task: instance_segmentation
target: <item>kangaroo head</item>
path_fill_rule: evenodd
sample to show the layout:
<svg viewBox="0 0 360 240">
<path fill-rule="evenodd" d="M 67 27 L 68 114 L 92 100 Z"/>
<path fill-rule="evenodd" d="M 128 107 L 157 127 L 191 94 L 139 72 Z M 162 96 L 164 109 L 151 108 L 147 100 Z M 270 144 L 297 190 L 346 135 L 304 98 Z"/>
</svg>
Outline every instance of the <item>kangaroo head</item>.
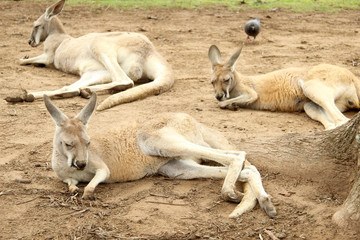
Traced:
<svg viewBox="0 0 360 240">
<path fill-rule="evenodd" d="M 234 71 L 235 73 L 235 65 L 240 54 L 242 49 L 242 47 L 237 50 L 224 64 L 221 59 L 221 54 L 218 48 L 213 44 L 209 49 L 208 56 L 212 66 L 212 77 L 211 82 L 213 86 L 215 93 L 215 98 L 220 101 L 230 98 L 230 92 L 234 87 L 236 83 L 235 76 Z"/>
<path fill-rule="evenodd" d="M 33 24 L 33 28 L 32 31 L 31 36 L 28 42 L 32 47 L 35 47 L 39 45 L 44 41 L 45 41 L 49 34 L 51 29 L 51 22 L 53 18 L 61 12 L 65 3 L 65 0 L 61 0 L 47 8 L 44 14 L 39 17 Z"/>
<path fill-rule="evenodd" d="M 73 167 L 79 170 L 83 170 L 87 166 L 88 160 L 88 150 L 90 143 L 90 139 L 86 131 L 88 122 L 95 108 L 97 96 L 93 94 L 89 102 L 80 112 L 76 117 L 70 119 L 55 106 L 50 100 L 49 96 L 44 96 L 45 105 L 47 109 L 54 121 L 56 125 L 56 129 L 54 138 L 53 142 L 53 146 L 55 151 L 66 159 L 69 167 Z"/>
</svg>

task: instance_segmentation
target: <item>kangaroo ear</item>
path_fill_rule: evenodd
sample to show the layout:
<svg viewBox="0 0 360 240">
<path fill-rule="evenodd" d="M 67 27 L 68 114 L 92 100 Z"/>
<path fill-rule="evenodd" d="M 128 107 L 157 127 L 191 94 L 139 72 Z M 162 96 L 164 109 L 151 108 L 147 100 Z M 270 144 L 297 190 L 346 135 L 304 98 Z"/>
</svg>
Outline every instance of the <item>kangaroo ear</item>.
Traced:
<svg viewBox="0 0 360 240">
<path fill-rule="evenodd" d="M 226 64 L 230 67 L 231 71 L 234 71 L 236 63 L 239 57 L 243 47 L 242 45 L 232 56 L 228 59 Z"/>
<path fill-rule="evenodd" d="M 61 12 L 65 3 L 65 0 L 61 0 L 47 8 L 45 12 L 45 18 L 48 20 L 57 15 Z"/>
<path fill-rule="evenodd" d="M 76 117 L 78 119 L 85 125 L 88 123 L 95 109 L 97 101 L 97 97 L 96 93 L 93 93 L 88 103 L 80 112 Z"/>
<path fill-rule="evenodd" d="M 62 126 L 64 122 L 69 118 L 64 114 L 53 104 L 48 96 L 44 95 L 44 99 L 45 105 L 48 111 L 52 117 L 57 126 Z"/>
<path fill-rule="evenodd" d="M 221 63 L 222 59 L 221 61 L 221 55 L 220 50 L 216 47 L 218 46 L 213 45 L 211 46 L 210 47 L 208 52 L 208 56 L 211 63 L 212 67 L 213 68 L 215 64 Z"/>
</svg>

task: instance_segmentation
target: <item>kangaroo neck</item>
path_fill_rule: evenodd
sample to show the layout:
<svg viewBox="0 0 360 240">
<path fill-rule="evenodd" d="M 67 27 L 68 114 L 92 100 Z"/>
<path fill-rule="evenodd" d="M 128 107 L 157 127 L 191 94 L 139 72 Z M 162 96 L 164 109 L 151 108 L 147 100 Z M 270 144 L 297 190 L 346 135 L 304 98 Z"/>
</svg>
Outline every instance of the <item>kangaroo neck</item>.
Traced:
<svg viewBox="0 0 360 240">
<path fill-rule="evenodd" d="M 234 86 L 232 86 L 232 90 L 230 91 L 234 91 L 239 92 L 242 87 L 241 87 L 245 79 L 246 82 L 247 77 L 243 75 L 237 71 L 235 69 L 234 74 L 235 77 Z"/>
<path fill-rule="evenodd" d="M 56 16 L 52 18 L 49 24 L 49 30 L 48 34 L 50 35 L 53 34 L 64 34 L 68 35 L 67 34 L 65 30 L 63 25 L 59 19 Z"/>
<path fill-rule="evenodd" d="M 50 22 L 48 36 L 44 42 L 44 51 L 48 53 L 55 53 L 56 50 L 64 40 L 71 38 L 72 38 L 70 35 L 65 32 L 63 25 L 57 17 L 54 17 Z"/>
</svg>

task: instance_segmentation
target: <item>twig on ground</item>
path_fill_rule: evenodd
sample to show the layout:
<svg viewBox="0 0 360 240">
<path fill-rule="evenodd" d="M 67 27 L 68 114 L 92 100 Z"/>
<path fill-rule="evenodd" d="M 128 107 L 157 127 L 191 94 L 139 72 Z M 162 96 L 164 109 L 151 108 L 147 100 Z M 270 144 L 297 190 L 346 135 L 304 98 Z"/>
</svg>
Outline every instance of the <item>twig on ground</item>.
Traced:
<svg viewBox="0 0 360 240">
<path fill-rule="evenodd" d="M 57 216 L 75 215 L 81 214 L 90 210 L 89 208 L 84 208 L 86 209 L 78 210 L 68 213 L 65 213 Z"/>
<path fill-rule="evenodd" d="M 26 183 L 27 184 L 31 183 L 31 180 L 29 179 L 20 179 L 16 178 L 15 181 L 19 183 Z"/>
<path fill-rule="evenodd" d="M 37 199 L 38 198 L 40 197 L 35 197 L 35 198 L 22 202 L 16 204 L 16 205 L 20 205 L 23 204 L 28 203 Z"/>
<path fill-rule="evenodd" d="M 150 239 L 147 237 L 134 237 L 118 235 L 117 233 L 114 233 L 114 231 L 107 231 L 99 227 L 98 229 L 90 231 L 89 233 L 98 237 L 98 238 L 105 239 L 135 239 L 133 240 L 142 239 Z"/>
<path fill-rule="evenodd" d="M 167 195 L 163 195 L 150 193 L 150 196 L 161 197 L 165 198 L 169 198 L 169 196 Z"/>
<path fill-rule="evenodd" d="M 292 195 L 296 193 L 297 192 L 289 191 L 286 191 L 282 192 L 278 193 L 278 194 L 286 197 L 290 197 Z"/>
<path fill-rule="evenodd" d="M 147 203 L 162 204 L 166 205 L 181 206 L 186 206 L 189 204 L 182 204 L 170 203 L 164 202 L 150 201 L 146 201 Z"/>
<path fill-rule="evenodd" d="M 273 240 L 279 240 L 279 238 L 278 238 L 269 230 L 264 230 L 265 233 L 269 235 L 269 237 Z"/>
</svg>

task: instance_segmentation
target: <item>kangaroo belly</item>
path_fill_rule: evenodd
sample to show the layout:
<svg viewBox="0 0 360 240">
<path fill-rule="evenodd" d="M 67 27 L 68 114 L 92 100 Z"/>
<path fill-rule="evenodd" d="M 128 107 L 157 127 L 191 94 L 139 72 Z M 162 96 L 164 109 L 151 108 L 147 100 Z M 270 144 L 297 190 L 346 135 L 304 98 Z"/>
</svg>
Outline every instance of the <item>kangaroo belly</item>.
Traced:
<svg viewBox="0 0 360 240">
<path fill-rule="evenodd" d="M 262 110 L 274 111 L 293 112 L 298 112 L 303 111 L 304 107 L 304 104 L 308 101 L 306 97 L 304 96 L 305 97 L 300 97 L 284 98 L 280 100 L 277 100 L 277 98 L 273 98 L 276 100 L 272 101 L 269 98 L 265 99 L 260 99 L 254 103 L 249 106 L 249 108 L 253 109 Z"/>
<path fill-rule="evenodd" d="M 258 78 L 254 86 L 255 90 L 258 94 L 258 99 L 253 104 L 248 106 L 254 109 L 276 111 L 286 111 L 290 112 L 297 111 L 302 111 L 305 103 L 308 99 L 304 94 L 302 89 L 300 85 L 300 80 L 305 77 L 304 70 L 300 68 L 293 68 L 276 71 L 265 75 Z"/>
<path fill-rule="evenodd" d="M 111 163 L 107 160 L 110 171 L 110 177 L 107 182 L 121 182 L 137 180 L 147 176 L 155 174 L 161 166 L 165 163 L 164 159 L 158 157 L 154 157 L 145 155 L 140 152 L 133 153 L 133 149 L 123 154 L 118 154 L 116 158 L 111 159 Z"/>
<path fill-rule="evenodd" d="M 120 182 L 136 180 L 156 173 L 161 166 L 166 163 L 166 159 L 160 157 L 144 155 L 137 144 L 136 135 L 136 129 L 132 130 L 130 126 L 126 131 L 116 133 L 111 131 L 111 138 L 108 138 L 105 134 L 92 141 L 93 148 L 109 168 L 110 172 L 110 176 L 107 182 Z"/>
</svg>

